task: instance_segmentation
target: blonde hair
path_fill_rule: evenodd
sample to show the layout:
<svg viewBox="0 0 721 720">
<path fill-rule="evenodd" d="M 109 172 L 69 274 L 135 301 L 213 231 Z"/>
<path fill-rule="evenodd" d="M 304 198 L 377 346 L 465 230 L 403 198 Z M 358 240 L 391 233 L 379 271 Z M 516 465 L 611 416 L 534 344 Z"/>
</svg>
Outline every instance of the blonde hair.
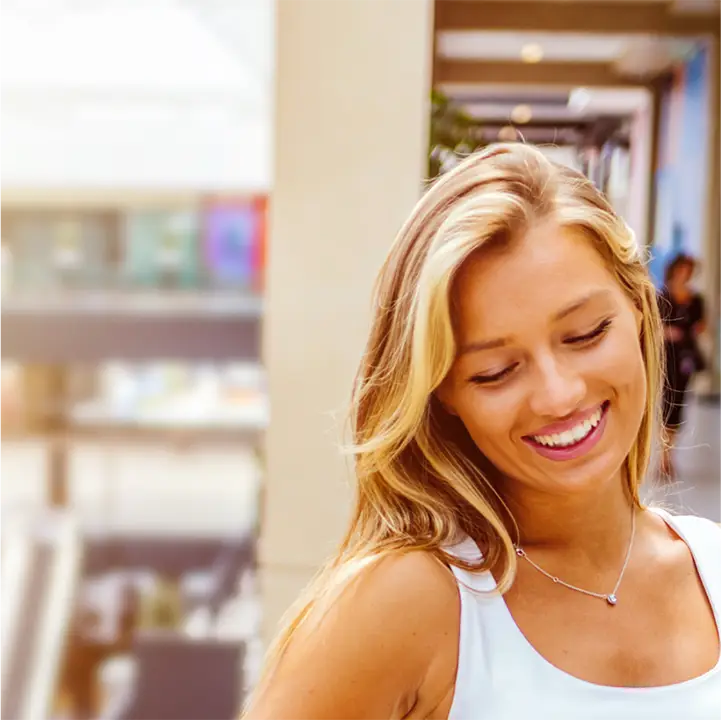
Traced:
<svg viewBox="0 0 721 720">
<path fill-rule="evenodd" d="M 357 492 L 350 526 L 337 552 L 292 609 L 268 657 L 264 679 L 268 678 L 295 632 L 314 609 L 316 619 L 363 566 L 394 553 L 422 550 L 432 553 L 447 564 L 478 570 L 494 569 L 499 590 L 504 593 L 513 582 L 517 562 L 510 528 L 514 521 L 492 484 L 493 470 L 467 434 L 459 420 L 446 412 L 434 394 L 453 364 L 456 352 L 452 318 L 451 295 L 454 278 L 468 256 L 485 245 L 510 242 L 534 222 L 550 216 L 560 225 L 577 229 L 591 240 L 641 315 L 640 343 L 646 371 L 646 407 L 636 441 L 625 462 L 625 479 L 630 500 L 640 507 L 639 487 L 648 467 L 655 435 L 657 399 L 661 382 L 660 325 L 655 293 L 634 236 L 595 187 L 581 174 L 548 160 L 537 148 L 515 143 L 493 145 L 467 158 L 428 189 L 400 231 L 379 274 L 375 289 L 374 317 L 367 347 L 357 375 L 352 404 L 352 416 Z M 483 548 L 483 559 L 474 566 L 446 553 L 443 548 L 466 534 Z"/>
</svg>

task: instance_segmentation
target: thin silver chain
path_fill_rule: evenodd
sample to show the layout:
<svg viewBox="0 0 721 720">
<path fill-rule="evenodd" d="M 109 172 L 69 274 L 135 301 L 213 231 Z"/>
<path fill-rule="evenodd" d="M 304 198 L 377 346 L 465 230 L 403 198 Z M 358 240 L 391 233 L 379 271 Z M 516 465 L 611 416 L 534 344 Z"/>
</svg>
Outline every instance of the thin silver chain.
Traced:
<svg viewBox="0 0 721 720">
<path fill-rule="evenodd" d="M 567 588 L 589 596 L 604 600 L 612 606 L 616 604 L 617 600 L 617 592 L 619 588 L 630 560 L 635 535 L 636 521 L 635 507 L 632 516 L 632 525 L 630 538 L 624 562 L 616 583 L 611 593 L 598 593 L 581 588 L 562 580 L 546 571 L 533 561 L 521 547 L 516 547 L 516 552 L 518 556 L 523 558 L 538 571 L 547 577 L 555 583 L 562 585 Z"/>
</svg>

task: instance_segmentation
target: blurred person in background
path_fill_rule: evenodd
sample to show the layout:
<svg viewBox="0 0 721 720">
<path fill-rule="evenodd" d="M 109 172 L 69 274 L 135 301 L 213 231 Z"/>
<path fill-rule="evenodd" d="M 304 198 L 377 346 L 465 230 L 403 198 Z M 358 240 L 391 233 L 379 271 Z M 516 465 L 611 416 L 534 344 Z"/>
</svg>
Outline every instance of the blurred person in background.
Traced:
<svg viewBox="0 0 721 720">
<path fill-rule="evenodd" d="M 704 332 L 706 323 L 703 297 L 690 285 L 696 268 L 696 260 L 685 254 L 679 254 L 669 263 L 665 272 L 664 285 L 659 298 L 659 306 L 663 322 L 666 376 L 663 394 L 663 421 L 665 438 L 662 451 L 661 474 L 668 479 L 675 477 L 672 453 L 675 438 L 682 423 L 688 388 L 695 374 L 704 370 L 706 365 L 698 341 L 699 335 Z"/>
<path fill-rule="evenodd" d="M 652 454 L 660 392 L 663 339 L 656 294 L 630 230 L 587 179 L 523 144 L 495 145 L 465 160 L 430 187 L 399 234 L 377 280 L 373 326 L 357 378 L 353 406 L 357 493 L 351 524 L 340 548 L 291 613 L 268 658 L 265 673 L 247 709 L 247 718 L 488 718 L 493 720 L 627 718 L 711 720 L 721 706 L 721 670 L 718 623 L 721 616 L 721 528 L 699 517 L 678 517 L 643 505 L 639 493 Z"/>
</svg>

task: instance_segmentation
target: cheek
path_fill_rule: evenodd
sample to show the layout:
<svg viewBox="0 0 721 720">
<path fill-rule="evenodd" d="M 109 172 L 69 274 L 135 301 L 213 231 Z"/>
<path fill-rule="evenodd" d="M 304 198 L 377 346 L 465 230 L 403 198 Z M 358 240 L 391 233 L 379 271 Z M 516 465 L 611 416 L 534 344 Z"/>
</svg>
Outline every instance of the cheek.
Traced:
<svg viewBox="0 0 721 720">
<path fill-rule="evenodd" d="M 619 332 L 603 345 L 598 360 L 598 364 L 596 368 L 599 378 L 616 390 L 619 394 L 636 396 L 642 403 L 645 398 L 646 386 L 645 367 L 638 337 L 635 330 L 635 325 L 630 325 L 625 332 Z"/>
<path fill-rule="evenodd" d="M 511 438 L 519 417 L 522 412 L 523 398 L 516 391 L 509 389 L 488 392 L 472 388 L 464 393 L 463 401 L 458 405 L 459 417 L 481 452 L 493 461 L 504 446 L 513 444 Z"/>
<path fill-rule="evenodd" d="M 510 388 L 492 392 L 471 392 L 471 397 L 464 402 L 463 411 L 459 414 L 471 438 L 484 457 L 501 473 L 513 478 L 523 472 L 523 457 L 520 453 L 517 439 L 519 418 L 525 417 L 524 404 L 525 404 L 524 391 Z"/>
<path fill-rule="evenodd" d="M 576 371 L 585 379 L 589 403 L 616 396 L 628 411 L 640 416 L 644 412 L 646 396 L 646 376 L 644 363 L 634 324 L 630 323 L 623 331 L 619 328 L 616 333 L 592 351 L 570 357 Z M 520 419 L 527 413 L 527 386 L 523 381 L 509 387 L 489 392 L 469 387 L 457 393 L 455 406 L 457 413 L 471 435 L 482 451 L 511 442 Z"/>
</svg>

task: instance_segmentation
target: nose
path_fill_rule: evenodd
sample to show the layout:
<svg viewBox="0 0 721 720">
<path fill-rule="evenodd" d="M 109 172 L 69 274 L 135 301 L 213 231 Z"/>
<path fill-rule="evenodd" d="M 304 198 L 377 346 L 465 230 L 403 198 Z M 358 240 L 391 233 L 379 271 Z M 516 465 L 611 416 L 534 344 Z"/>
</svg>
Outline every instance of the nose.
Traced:
<svg viewBox="0 0 721 720">
<path fill-rule="evenodd" d="M 586 384 L 581 374 L 571 368 L 559 363 L 556 357 L 550 355 L 538 361 L 536 374 L 531 392 L 530 404 L 533 412 L 539 417 L 562 418 L 570 415 L 575 411 L 579 409 L 586 395 Z"/>
</svg>

